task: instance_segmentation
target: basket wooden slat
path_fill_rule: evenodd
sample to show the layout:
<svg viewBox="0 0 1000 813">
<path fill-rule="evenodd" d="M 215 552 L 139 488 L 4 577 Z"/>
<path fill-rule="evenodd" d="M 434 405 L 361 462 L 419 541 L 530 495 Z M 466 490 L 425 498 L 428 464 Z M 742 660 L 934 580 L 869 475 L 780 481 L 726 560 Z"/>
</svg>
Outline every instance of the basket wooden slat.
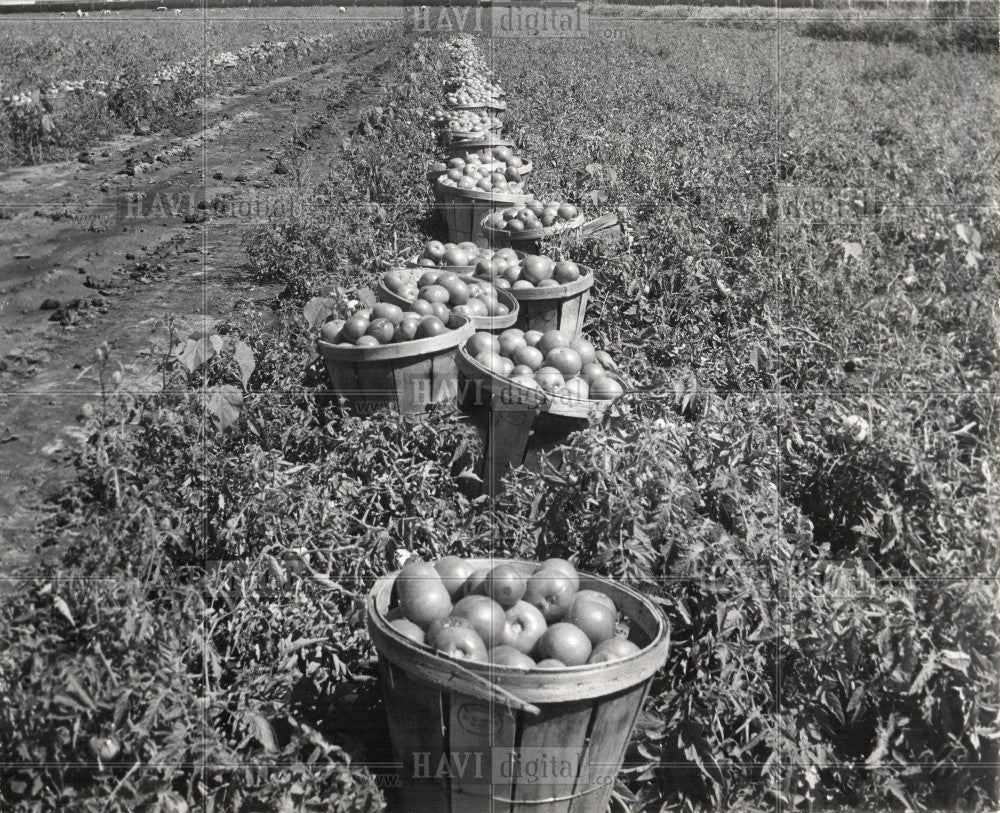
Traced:
<svg viewBox="0 0 1000 813">
<path fill-rule="evenodd" d="M 581 279 L 558 286 L 536 288 L 511 289 L 510 293 L 519 302 L 519 315 L 515 326 L 523 330 L 538 330 L 542 332 L 549 330 L 559 330 L 575 338 L 582 334 L 590 293 L 595 278 L 592 268 L 580 265 Z"/>
<path fill-rule="evenodd" d="M 368 412 L 383 408 L 392 408 L 404 414 L 418 414 L 426 411 L 428 403 L 441 403 L 454 400 L 457 392 L 456 351 L 475 331 L 467 319 L 463 325 L 440 336 L 368 348 L 349 345 L 334 345 L 319 339 L 318 348 L 325 362 L 332 391 L 354 408 Z M 342 322 L 333 325 L 338 330 Z"/>
</svg>

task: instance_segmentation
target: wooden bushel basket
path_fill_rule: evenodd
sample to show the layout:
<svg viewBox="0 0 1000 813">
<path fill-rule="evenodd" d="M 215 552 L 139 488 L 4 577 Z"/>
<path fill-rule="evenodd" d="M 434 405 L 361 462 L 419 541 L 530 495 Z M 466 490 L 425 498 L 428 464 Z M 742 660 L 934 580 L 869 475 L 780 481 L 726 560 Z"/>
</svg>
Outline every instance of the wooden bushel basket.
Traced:
<svg viewBox="0 0 1000 813">
<path fill-rule="evenodd" d="M 581 278 L 573 282 L 551 287 L 514 289 L 509 290 L 511 294 L 519 303 L 519 312 L 515 327 L 525 330 L 537 330 L 543 332 L 554 329 L 564 332 L 572 338 L 578 338 L 582 332 L 590 293 L 595 277 L 590 267 L 580 266 Z"/>
<path fill-rule="evenodd" d="M 488 216 L 509 206 L 521 204 L 528 199 L 524 194 L 489 192 L 477 189 L 467 190 L 443 184 L 439 178 L 436 182 L 437 192 L 441 199 L 447 222 L 450 242 L 456 243 L 470 241 L 482 246 L 487 246 L 487 239 L 483 229 L 483 222 Z"/>
<path fill-rule="evenodd" d="M 395 575 L 380 578 L 367 599 L 367 628 L 377 652 L 393 749 L 402 766 L 400 811 L 424 813 L 604 813 L 653 675 L 664 666 L 669 649 L 669 623 L 655 604 L 637 592 L 603 578 L 580 573 L 580 587 L 606 593 L 630 621 L 629 637 L 642 651 L 620 661 L 548 670 L 524 670 L 445 658 L 401 635 L 387 621 Z M 539 775 L 538 766 L 559 766 L 556 774 Z M 492 566 L 490 558 L 471 559 L 474 567 Z"/>
<path fill-rule="evenodd" d="M 506 329 L 514 325 L 518 317 L 519 307 L 518 301 L 513 297 L 510 291 L 494 288 L 497 295 L 497 300 L 507 306 L 509 313 L 496 316 L 474 317 L 469 320 L 474 331 L 496 331 Z M 405 310 L 413 301 L 407 300 L 387 288 L 380 278 L 377 287 L 376 294 L 379 300 L 392 303 L 400 306 Z M 416 281 L 427 271 L 438 272 L 438 269 L 425 268 L 399 267 L 390 270 L 402 275 L 406 275 Z M 468 284 L 491 285 L 488 281 L 481 280 L 470 275 L 461 275 L 461 279 Z M 448 273 L 445 269 L 439 273 Z"/>
<path fill-rule="evenodd" d="M 467 319 L 463 325 L 439 336 L 374 347 L 359 347 L 348 345 L 335 345 L 319 340 L 318 348 L 325 361 L 332 392 L 356 411 L 368 413 L 385 408 L 395 409 L 404 415 L 426 413 L 428 404 L 455 401 L 457 394 L 456 350 L 476 332 Z"/>
<path fill-rule="evenodd" d="M 482 482 L 481 493 L 494 495 L 498 493 L 502 479 L 511 467 L 524 466 L 535 472 L 540 472 L 544 454 L 550 454 L 562 444 L 572 432 L 585 428 L 591 421 L 600 420 L 615 400 L 570 399 L 520 387 L 509 379 L 497 375 L 480 364 L 461 345 L 456 356 L 459 379 L 459 406 L 471 415 L 483 441 L 483 455 L 477 472 Z"/>
</svg>

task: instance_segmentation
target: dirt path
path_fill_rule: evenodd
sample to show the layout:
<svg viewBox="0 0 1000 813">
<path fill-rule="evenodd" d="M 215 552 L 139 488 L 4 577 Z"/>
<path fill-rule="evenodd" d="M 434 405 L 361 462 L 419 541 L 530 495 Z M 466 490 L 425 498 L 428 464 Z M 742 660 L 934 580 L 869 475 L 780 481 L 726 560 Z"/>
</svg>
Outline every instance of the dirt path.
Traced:
<svg viewBox="0 0 1000 813">
<path fill-rule="evenodd" d="M 208 100 L 202 107 L 203 129 L 192 137 L 128 136 L 94 148 L 77 161 L 14 169 L 0 175 L 0 345 L 0 577 L 23 565 L 37 571 L 55 562 L 58 546 L 44 548 L 34 529 L 47 500 L 63 488 L 72 472 L 65 462 L 80 437 L 85 405 L 99 397 L 99 383 L 91 366 L 96 348 L 106 340 L 125 367 L 124 386 L 139 389 L 153 385 L 155 363 L 167 340 L 169 320 L 193 330 L 225 317 L 239 301 L 271 298 L 277 290 L 247 280 L 240 241 L 249 224 L 244 206 L 219 213 L 198 203 L 229 195 L 240 201 L 273 198 L 293 182 L 287 172 L 294 158 L 306 177 L 319 178 L 365 104 L 367 91 L 396 59 L 380 43 L 344 61 L 309 67 L 245 92 Z"/>
</svg>

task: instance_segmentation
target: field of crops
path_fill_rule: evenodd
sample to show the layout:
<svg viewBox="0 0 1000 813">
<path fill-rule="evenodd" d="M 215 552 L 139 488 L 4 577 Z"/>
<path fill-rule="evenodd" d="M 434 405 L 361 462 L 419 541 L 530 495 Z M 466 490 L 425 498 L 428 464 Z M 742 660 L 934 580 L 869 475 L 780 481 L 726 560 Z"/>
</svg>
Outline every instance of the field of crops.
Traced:
<svg viewBox="0 0 1000 813">
<path fill-rule="evenodd" d="M 619 231 L 553 239 L 547 249 L 594 267 L 596 279 L 584 335 L 615 358 L 634 388 L 604 421 L 570 437 L 562 467 L 515 471 L 497 496 L 473 496 L 480 439 L 458 412 L 442 407 L 416 422 L 394 414 L 352 415 L 331 404 L 315 348 L 320 316 L 367 297 L 385 268 L 439 233 L 426 178 L 439 146 L 428 121 L 449 64 L 440 38 L 394 40 L 400 63 L 319 183 L 302 191 L 306 216 L 252 227 L 244 239 L 249 273 L 285 289 L 272 303 L 247 303 L 209 336 L 179 337 L 162 367 L 163 392 L 137 393 L 117 384 L 114 347 L 96 354 L 102 384 L 75 482 L 43 529 L 69 549 L 60 574 L 29 580 L 0 603 L 0 805 L 88 809 L 369 810 L 391 797 L 389 737 L 362 600 L 375 581 L 412 553 L 571 558 L 580 570 L 608 576 L 653 596 L 672 624 L 668 664 L 655 678 L 613 795 L 615 810 L 991 810 L 998 804 L 997 429 L 997 54 L 833 35 L 761 20 L 726 24 L 646 20 L 579 39 L 514 38 L 476 41 L 508 96 L 507 131 L 534 166 L 528 185 L 540 199 L 570 199 L 590 217 L 615 212 Z M 188 57 L 164 42 L 153 63 Z"/>
</svg>

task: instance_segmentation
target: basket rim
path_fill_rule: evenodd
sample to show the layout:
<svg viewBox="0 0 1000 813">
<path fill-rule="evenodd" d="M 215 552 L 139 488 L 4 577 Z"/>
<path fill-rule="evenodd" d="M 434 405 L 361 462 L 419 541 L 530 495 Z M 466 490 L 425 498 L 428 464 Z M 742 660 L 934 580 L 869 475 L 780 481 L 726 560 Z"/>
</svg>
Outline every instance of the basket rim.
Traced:
<svg viewBox="0 0 1000 813">
<path fill-rule="evenodd" d="M 528 199 L 527 193 L 501 193 L 476 189 L 461 189 L 455 186 L 445 185 L 441 179 L 447 174 L 442 174 L 435 180 L 435 188 L 444 195 L 456 198 L 465 198 L 486 201 L 503 206 L 525 203 Z"/>
<path fill-rule="evenodd" d="M 449 110 L 463 110 L 486 109 L 505 111 L 507 110 L 507 103 L 501 100 L 484 102 L 464 104 L 454 104 L 446 102 L 444 109 Z M 448 92 L 456 92 L 454 91 L 445 91 Z"/>
<path fill-rule="evenodd" d="M 460 279 L 464 282 L 490 285 L 497 294 L 498 301 L 502 301 L 508 308 L 508 313 L 496 316 L 476 317 L 469 319 L 474 330 L 492 330 L 510 327 L 516 323 L 519 312 L 519 305 L 516 299 L 506 290 L 497 288 L 488 281 L 477 278 L 469 274 L 459 274 Z M 411 304 L 415 300 L 407 300 L 387 288 L 383 281 L 384 274 L 378 280 L 376 293 L 380 300 L 389 302 Z M 432 269 L 420 267 L 393 267 L 387 273 L 394 271 L 413 274 L 414 278 L 418 276 L 416 272 L 424 273 L 437 269 Z M 442 269 L 440 273 L 455 273 Z"/>
<path fill-rule="evenodd" d="M 449 328 L 447 332 L 438 336 L 388 344 L 375 347 L 359 347 L 351 345 L 337 345 L 326 342 L 322 338 L 317 339 L 317 346 L 322 355 L 327 358 L 355 362 L 386 361 L 431 354 L 453 349 L 461 345 L 476 332 L 469 319 L 461 317 L 465 322 L 454 328 Z M 347 320 L 331 320 L 332 324 L 342 325 Z"/>
<path fill-rule="evenodd" d="M 621 603 L 640 608 L 646 617 L 642 619 L 629 618 L 646 630 L 651 630 L 649 643 L 637 653 L 620 660 L 551 669 L 527 669 L 446 658 L 425 645 L 415 643 L 397 631 L 387 619 L 380 604 L 387 610 L 392 588 L 399 571 L 378 579 L 366 598 L 367 628 L 380 658 L 385 657 L 404 670 L 413 665 L 435 672 L 441 681 L 441 688 L 447 688 L 455 663 L 514 692 L 528 702 L 566 702 L 578 699 L 599 698 L 643 683 L 664 666 L 670 645 L 670 624 L 664 613 L 651 599 L 632 588 L 601 576 L 580 572 L 580 589 L 605 588 L 599 592 L 610 593 L 617 606 Z M 473 566 L 498 561 L 531 565 L 536 563 L 514 558 L 494 559 L 486 557 L 468 557 Z"/>
<path fill-rule="evenodd" d="M 614 402 L 628 393 L 627 389 L 621 396 L 606 400 L 569 398 L 564 396 L 558 397 L 545 392 L 545 400 L 540 411 L 560 417 L 596 419 L 602 417 Z M 475 360 L 465 349 L 466 342 L 459 346 L 456 360 L 460 368 L 465 367 L 470 368 L 475 372 L 484 374 L 507 387 L 529 392 L 508 378 L 498 375 Z M 622 385 L 624 390 L 625 385 L 620 376 L 611 370 L 608 375 Z"/>
<path fill-rule="evenodd" d="M 582 212 L 570 221 L 565 221 L 561 224 L 555 224 L 551 226 L 517 232 L 512 232 L 506 229 L 497 229 L 487 225 L 486 220 L 493 215 L 487 215 L 480 224 L 484 232 L 490 237 L 501 234 L 507 235 L 511 241 L 535 240 L 577 228 L 583 225 L 585 219 Z"/>
<path fill-rule="evenodd" d="M 512 140 L 503 138 L 499 136 L 495 136 L 481 139 L 477 142 L 467 142 L 460 145 L 454 145 L 448 147 L 449 152 L 453 149 L 472 147 L 476 148 L 480 147 L 484 148 L 501 146 L 516 147 L 516 143 Z M 448 157 L 455 157 L 450 155 Z"/>
</svg>

